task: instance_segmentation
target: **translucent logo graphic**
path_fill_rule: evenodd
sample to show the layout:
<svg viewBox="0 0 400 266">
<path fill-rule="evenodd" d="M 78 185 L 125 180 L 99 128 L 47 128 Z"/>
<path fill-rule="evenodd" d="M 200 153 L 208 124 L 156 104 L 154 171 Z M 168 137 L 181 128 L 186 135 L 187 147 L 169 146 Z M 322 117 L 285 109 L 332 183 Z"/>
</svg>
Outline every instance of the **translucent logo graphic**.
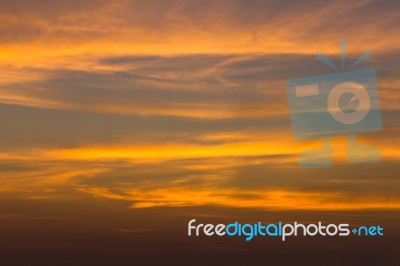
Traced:
<svg viewBox="0 0 400 266">
<path fill-rule="evenodd" d="M 372 55 L 371 51 L 364 52 L 350 67 L 346 67 L 345 61 L 346 41 L 342 39 L 339 43 L 341 55 L 341 67 L 343 72 L 339 72 L 315 76 L 296 78 L 287 80 L 287 91 L 291 120 L 292 133 L 296 140 L 322 139 L 322 147 L 317 150 L 306 151 L 300 155 L 300 166 L 311 168 L 321 168 L 332 167 L 332 136 L 348 136 L 347 153 L 347 159 L 348 163 L 369 162 L 380 162 L 380 151 L 375 147 L 362 145 L 357 142 L 357 133 L 377 131 L 382 128 L 381 115 L 379 105 L 378 90 L 375 70 L 371 69 L 354 71 L 353 68 L 363 62 Z M 317 54 L 316 59 L 338 71 L 338 67 L 322 54 Z"/>
</svg>

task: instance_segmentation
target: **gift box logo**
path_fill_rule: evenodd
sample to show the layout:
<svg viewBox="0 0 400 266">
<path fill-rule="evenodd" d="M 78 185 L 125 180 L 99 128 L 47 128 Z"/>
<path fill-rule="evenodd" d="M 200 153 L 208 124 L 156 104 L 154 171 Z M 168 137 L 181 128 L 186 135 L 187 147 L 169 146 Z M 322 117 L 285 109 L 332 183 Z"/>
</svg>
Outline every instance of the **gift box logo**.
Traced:
<svg viewBox="0 0 400 266">
<path fill-rule="evenodd" d="M 357 143 L 357 133 L 377 131 L 382 128 L 376 73 L 373 69 L 354 71 L 350 70 L 367 59 L 372 53 L 368 50 L 350 67 L 348 71 L 329 74 L 291 79 L 287 80 L 287 91 L 291 120 L 292 133 L 295 139 L 302 140 L 322 138 L 322 149 L 307 151 L 300 155 L 300 167 L 332 167 L 332 136 L 348 136 L 347 159 L 349 163 L 360 162 L 380 162 L 380 151 L 374 147 L 363 145 Z M 345 55 L 346 41 L 340 41 L 342 68 L 345 69 Z M 325 64 L 337 70 L 336 66 L 325 56 L 319 54 L 316 58 Z"/>
</svg>

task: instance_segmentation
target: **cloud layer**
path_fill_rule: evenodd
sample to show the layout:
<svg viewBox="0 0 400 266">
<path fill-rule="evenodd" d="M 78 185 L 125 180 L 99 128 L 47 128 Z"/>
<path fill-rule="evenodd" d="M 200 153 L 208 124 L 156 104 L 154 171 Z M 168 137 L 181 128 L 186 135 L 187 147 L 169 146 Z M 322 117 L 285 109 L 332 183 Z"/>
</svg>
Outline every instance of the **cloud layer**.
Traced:
<svg viewBox="0 0 400 266">
<path fill-rule="evenodd" d="M 391 209 L 399 209 L 398 154 L 399 111 L 398 74 L 400 68 L 398 42 L 399 10 L 397 1 L 367 1 L 358 3 L 310 1 L 306 4 L 293 1 L 123 1 L 116 3 L 105 1 L 0 1 L 0 134 L 1 194 L 19 198 L 63 199 L 92 197 L 121 201 L 134 208 L 153 207 L 211 206 L 310 210 Z M 313 58 L 317 52 L 325 53 L 336 65 L 340 62 L 337 40 L 348 37 L 347 63 L 351 64 L 368 48 L 375 54 L 358 69 L 372 68 L 377 70 L 384 127 L 383 131 L 361 137 L 361 141 L 377 146 L 381 150 L 383 161 L 380 165 L 348 165 L 345 161 L 345 142 L 343 138 L 337 139 L 335 169 L 327 171 L 298 169 L 296 165 L 299 152 L 318 146 L 320 141 L 296 142 L 291 137 L 285 83 L 288 78 L 334 73 L 334 71 Z"/>
</svg>

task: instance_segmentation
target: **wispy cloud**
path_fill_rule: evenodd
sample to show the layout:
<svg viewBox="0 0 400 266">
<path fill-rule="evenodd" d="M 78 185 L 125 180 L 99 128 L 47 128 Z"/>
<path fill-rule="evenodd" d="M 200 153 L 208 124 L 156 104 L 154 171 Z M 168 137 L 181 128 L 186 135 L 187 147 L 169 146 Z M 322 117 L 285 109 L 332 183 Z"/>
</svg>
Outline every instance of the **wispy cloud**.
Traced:
<svg viewBox="0 0 400 266">
<path fill-rule="evenodd" d="M 207 205 L 240 208 L 250 208 L 278 210 L 352 210 L 375 209 L 400 209 L 400 202 L 386 197 L 381 198 L 364 196 L 356 199 L 352 198 L 351 194 L 347 194 L 342 192 L 325 192 L 299 191 L 275 189 L 260 190 L 260 189 L 244 191 L 240 189 L 218 189 L 164 188 L 149 190 L 142 190 L 135 188 L 127 189 L 124 194 L 114 193 L 105 188 L 80 188 L 80 191 L 88 193 L 96 197 L 129 201 L 133 201 L 132 208 L 167 207 L 200 206 Z"/>
<path fill-rule="evenodd" d="M 2 1 L 1 17 L 3 44 L 11 54 L 17 55 L 19 49 L 45 55 L 80 53 L 89 51 L 95 53 L 117 53 L 124 52 L 144 54 L 211 53 L 286 52 L 302 51 L 313 52 L 317 49 L 331 50 L 331 40 L 352 35 L 355 47 L 360 50 L 371 48 L 375 50 L 397 48 L 398 5 L 397 1 L 370 1 L 354 3 L 339 1 L 324 3 L 313 1 L 302 3 L 295 1 L 247 1 L 243 0 L 229 1 L 163 1 L 125 1 L 114 3 L 102 0 L 82 2 L 76 1 L 59 1 L 52 3 L 45 1 Z M 51 50 L 47 49 L 48 45 L 53 46 Z M 11 46 L 17 43 L 19 48 Z"/>
<path fill-rule="evenodd" d="M 101 0 L 85 1 L 18 1 L 1 1 L 0 16 L 0 136 L 1 192 L 32 199 L 83 197 L 91 195 L 99 198 L 127 202 L 135 208 L 215 205 L 227 207 L 317 209 L 398 208 L 398 182 L 394 174 L 398 169 L 399 98 L 397 92 L 399 81 L 398 37 L 399 15 L 398 3 L 394 1 L 371 1 L 351 3 L 345 1 L 300 3 L 296 1 L 122 1 L 117 3 Z M 377 70 L 384 127 L 383 131 L 361 138 L 365 142 L 376 145 L 382 150 L 383 165 L 348 168 L 344 161 L 344 144 L 336 151 L 337 167 L 331 172 L 299 170 L 296 166 L 297 154 L 305 149 L 319 146 L 319 141 L 296 142 L 291 138 L 285 83 L 288 78 L 333 73 L 312 56 L 318 52 L 326 54 L 335 63 L 340 61 L 336 40 L 349 37 L 348 62 L 354 62 L 364 50 L 371 49 L 375 55 L 360 68 L 373 68 Z M 379 183 L 374 171 L 379 172 L 385 183 Z M 358 191 L 361 186 L 365 195 Z"/>
</svg>

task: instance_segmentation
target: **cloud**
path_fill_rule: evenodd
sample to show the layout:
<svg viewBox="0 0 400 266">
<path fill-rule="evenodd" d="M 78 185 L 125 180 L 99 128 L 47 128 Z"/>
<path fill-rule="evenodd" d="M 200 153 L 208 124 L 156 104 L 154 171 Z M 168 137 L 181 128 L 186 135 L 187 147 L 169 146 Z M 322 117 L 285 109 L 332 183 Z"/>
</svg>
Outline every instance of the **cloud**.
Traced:
<svg viewBox="0 0 400 266">
<path fill-rule="evenodd" d="M 108 147 L 103 151 L 91 152 L 92 157 L 87 157 L 84 150 L 73 150 L 68 154 L 62 151 L 52 151 L 46 150 L 40 153 L 31 153 L 25 150 L 25 157 L 2 160 L 1 182 L 3 196 L 11 193 L 16 197 L 26 199 L 62 199 L 69 198 L 82 199 L 86 193 L 100 199 L 125 202 L 139 208 L 148 207 L 212 206 L 283 209 L 318 210 L 326 208 L 334 210 L 398 208 L 397 176 L 398 168 L 398 157 L 384 157 L 381 164 L 370 164 L 351 165 L 339 160 L 336 153 L 334 169 L 302 169 L 297 167 L 297 154 L 301 149 L 292 153 L 286 148 L 280 148 L 285 154 L 280 155 L 268 145 L 264 147 L 258 144 L 245 143 L 241 147 L 250 146 L 241 151 L 224 150 L 224 146 L 204 148 L 202 154 L 197 151 L 198 147 L 145 147 L 141 149 L 125 150 L 121 148 L 113 151 Z"/>
<path fill-rule="evenodd" d="M 145 3 L 138 1 L 121 1 L 115 4 L 105 0 L 91 1 L 58 1 L 54 3 L 46 1 L 2 1 L 0 27 L 0 34 L 3 38 L 1 46 L 7 53 L 2 54 L 3 60 L 11 61 L 17 58 L 21 63 L 31 59 L 37 62 L 53 56 L 90 53 L 98 55 L 129 54 L 163 54 L 224 53 L 313 53 L 319 49 L 326 53 L 336 52 L 332 45 L 340 38 L 351 38 L 352 48 L 359 52 L 369 49 L 376 51 L 397 49 L 398 38 L 396 33 L 399 23 L 397 1 L 373 1 L 354 3 L 338 1 L 323 4 L 319 1 L 309 1 L 305 4 L 294 1 L 247 1 L 243 0 L 231 1 L 149 1 Z"/>
<path fill-rule="evenodd" d="M 94 196 L 98 198 L 124 202 L 136 207 L 214 206 L 259 208 L 330 209 L 398 208 L 397 182 L 393 173 L 398 172 L 398 118 L 399 109 L 397 91 L 399 82 L 398 35 L 399 18 L 397 2 L 373 1 L 354 3 L 337 1 L 328 3 L 313 0 L 303 4 L 296 1 L 125 1 L 114 3 L 107 1 L 2 1 L 0 11 L 0 102 L 1 190 L 23 198 L 40 199 Z M 289 78 L 335 73 L 314 59 L 314 54 L 319 51 L 325 54 L 335 63 L 339 62 L 337 39 L 349 37 L 347 63 L 354 62 L 363 51 L 371 48 L 375 55 L 360 67 L 377 69 L 384 126 L 384 131 L 360 137 L 364 141 L 381 148 L 384 163 L 379 166 L 345 166 L 343 144 L 336 155 L 339 160 L 331 172 L 297 169 L 297 156 L 302 150 L 319 146 L 318 142 L 296 142 L 291 138 L 285 82 Z"/>
<path fill-rule="evenodd" d="M 114 199 L 121 199 L 134 201 L 132 208 L 167 207 L 200 206 L 207 205 L 240 208 L 249 208 L 277 210 L 348 210 L 381 209 L 398 209 L 400 205 L 398 201 L 392 201 L 386 198 L 379 199 L 375 197 L 370 198 L 365 196 L 350 200 L 352 195 L 338 192 L 311 192 L 275 189 L 260 190 L 262 189 L 248 191 L 243 194 L 242 190 L 228 189 L 209 189 L 171 188 L 163 188 L 151 190 L 140 190 L 135 188 L 127 189 L 125 196 L 97 188 L 82 188 L 79 190 L 88 193 L 96 197 L 102 197 Z"/>
<path fill-rule="evenodd" d="M 278 54 L 272 55 L 252 54 L 250 55 L 196 55 L 174 56 L 144 56 L 104 57 L 92 59 L 86 69 L 31 67 L 17 68 L 5 64 L 4 78 L 0 83 L 0 102 L 55 109 L 70 109 L 90 112 L 111 113 L 130 115 L 176 116 L 205 119 L 213 119 L 279 116 L 288 114 L 285 80 L 289 78 L 332 73 L 333 71 L 308 55 L 300 54 Z M 390 52 L 376 55 L 371 62 L 364 63 L 364 68 L 376 68 L 380 87 L 381 108 L 385 110 L 396 109 L 396 87 L 399 82 L 395 73 L 398 68 L 398 59 Z M 359 55 L 348 54 L 347 62 L 354 62 Z M 332 55 L 331 60 L 339 61 L 339 55 Z"/>
</svg>

